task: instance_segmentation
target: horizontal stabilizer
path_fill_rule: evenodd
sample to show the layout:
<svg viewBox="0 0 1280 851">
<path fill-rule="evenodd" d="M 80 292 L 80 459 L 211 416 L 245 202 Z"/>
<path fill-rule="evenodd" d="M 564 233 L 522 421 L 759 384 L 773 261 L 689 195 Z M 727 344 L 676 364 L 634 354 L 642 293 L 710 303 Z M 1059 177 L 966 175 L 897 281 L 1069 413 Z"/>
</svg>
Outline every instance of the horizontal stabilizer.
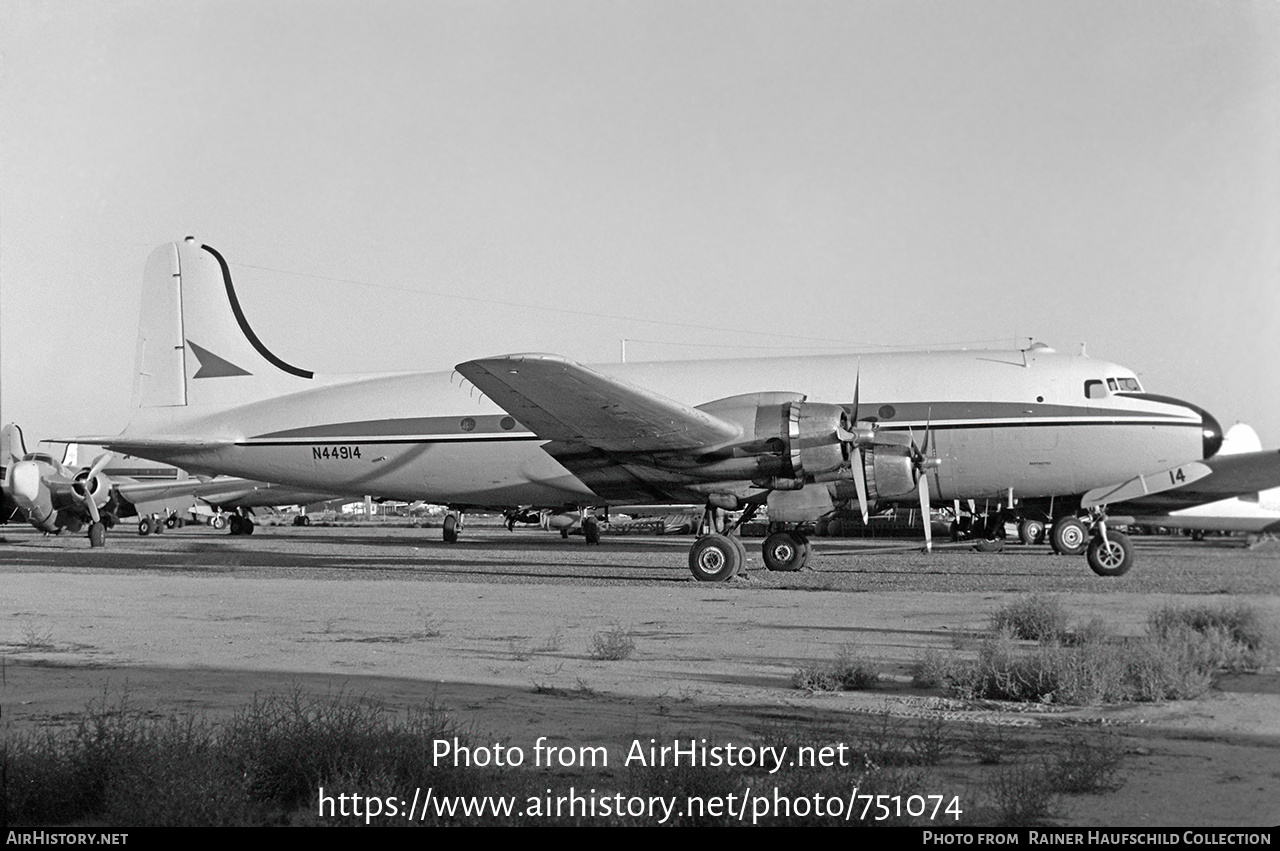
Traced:
<svg viewBox="0 0 1280 851">
<path fill-rule="evenodd" d="M 163 451 L 182 452 L 219 448 L 234 445 L 236 440 L 229 438 L 205 438 L 185 436 L 139 436 L 127 434 L 77 437 L 68 439 L 57 438 L 46 441 L 50 443 L 81 443 L 104 447 L 113 451 L 146 457 L 148 453 L 159 450 Z"/>
<path fill-rule="evenodd" d="M 543 439 L 581 443 L 606 452 L 655 452 L 699 449 L 719 445 L 739 437 L 742 430 L 738 425 L 552 354 L 525 354 L 482 359 L 458 364 L 457 370 L 511 415 Z"/>
</svg>

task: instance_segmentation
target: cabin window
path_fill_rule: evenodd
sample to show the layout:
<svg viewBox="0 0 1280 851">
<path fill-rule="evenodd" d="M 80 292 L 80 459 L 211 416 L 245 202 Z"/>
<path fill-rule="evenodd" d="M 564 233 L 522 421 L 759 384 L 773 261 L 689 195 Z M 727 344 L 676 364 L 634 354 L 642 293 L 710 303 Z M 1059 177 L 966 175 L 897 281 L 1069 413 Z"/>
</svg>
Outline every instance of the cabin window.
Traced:
<svg viewBox="0 0 1280 851">
<path fill-rule="evenodd" d="M 1102 380 L 1087 380 L 1084 385 L 1085 395 L 1088 399 L 1104 398 L 1107 394 Z"/>
</svg>

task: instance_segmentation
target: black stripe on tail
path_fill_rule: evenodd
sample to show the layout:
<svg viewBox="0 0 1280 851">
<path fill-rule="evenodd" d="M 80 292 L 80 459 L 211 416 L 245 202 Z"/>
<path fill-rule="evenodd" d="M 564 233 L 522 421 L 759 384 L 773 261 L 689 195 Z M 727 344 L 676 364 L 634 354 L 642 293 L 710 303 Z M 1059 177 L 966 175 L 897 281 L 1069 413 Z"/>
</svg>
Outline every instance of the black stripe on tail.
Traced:
<svg viewBox="0 0 1280 851">
<path fill-rule="evenodd" d="M 220 266 L 228 298 L 236 320 L 244 335 L 257 351 L 269 362 L 284 372 L 306 379 L 313 378 L 314 372 L 295 367 L 285 362 L 268 349 L 260 340 L 251 328 L 238 301 L 227 262 L 216 250 L 207 245 L 200 246 L 215 258 Z"/>
</svg>

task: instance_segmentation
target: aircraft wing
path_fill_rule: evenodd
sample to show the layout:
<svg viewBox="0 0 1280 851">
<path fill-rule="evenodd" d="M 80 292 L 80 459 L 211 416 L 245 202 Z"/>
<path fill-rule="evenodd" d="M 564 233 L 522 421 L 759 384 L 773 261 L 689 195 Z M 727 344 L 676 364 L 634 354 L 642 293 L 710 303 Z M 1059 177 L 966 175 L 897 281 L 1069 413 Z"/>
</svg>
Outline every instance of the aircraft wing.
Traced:
<svg viewBox="0 0 1280 851">
<path fill-rule="evenodd" d="M 456 370 L 540 438 L 584 444 L 605 452 L 657 452 L 699 449 L 721 444 L 741 436 L 741 427 L 710 414 L 598 372 L 561 357 L 548 354 L 521 354 L 474 360 L 457 365 Z"/>
<path fill-rule="evenodd" d="M 1259 452 L 1219 455 L 1198 463 L 1210 468 L 1209 474 L 1178 488 L 1134 498 L 1111 506 L 1113 512 L 1120 513 L 1162 512 L 1187 508 L 1266 490 L 1280 486 L 1280 450 L 1264 450 Z"/>
</svg>

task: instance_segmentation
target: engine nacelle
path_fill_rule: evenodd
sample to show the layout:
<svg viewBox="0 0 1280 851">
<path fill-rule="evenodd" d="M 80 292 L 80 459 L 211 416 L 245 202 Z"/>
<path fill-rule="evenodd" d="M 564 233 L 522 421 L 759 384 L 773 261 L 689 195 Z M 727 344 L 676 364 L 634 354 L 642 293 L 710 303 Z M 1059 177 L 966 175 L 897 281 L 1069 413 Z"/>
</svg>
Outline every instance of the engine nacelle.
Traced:
<svg viewBox="0 0 1280 851">
<path fill-rule="evenodd" d="M 884 432 L 877 434 L 875 443 L 864 451 L 864 467 L 866 475 L 867 493 L 869 501 L 901 499 L 915 494 L 917 485 L 917 468 L 915 464 L 911 436 L 897 432 Z"/>
<path fill-rule="evenodd" d="M 77 497 L 86 502 L 91 499 L 99 506 L 104 505 L 109 498 L 110 490 L 110 484 L 105 476 L 99 475 L 90 478 L 91 468 L 84 468 L 76 476 L 73 484 L 73 488 Z"/>
<path fill-rule="evenodd" d="M 835 480 L 849 463 L 848 448 L 839 438 L 840 429 L 848 429 L 849 413 L 840 405 L 805 402 L 803 395 L 774 393 L 733 397 L 701 406 L 702 410 L 741 425 L 744 433 L 739 440 L 699 459 L 698 477 L 749 480 L 761 487 L 784 490 L 800 489 L 807 482 Z"/>
</svg>

